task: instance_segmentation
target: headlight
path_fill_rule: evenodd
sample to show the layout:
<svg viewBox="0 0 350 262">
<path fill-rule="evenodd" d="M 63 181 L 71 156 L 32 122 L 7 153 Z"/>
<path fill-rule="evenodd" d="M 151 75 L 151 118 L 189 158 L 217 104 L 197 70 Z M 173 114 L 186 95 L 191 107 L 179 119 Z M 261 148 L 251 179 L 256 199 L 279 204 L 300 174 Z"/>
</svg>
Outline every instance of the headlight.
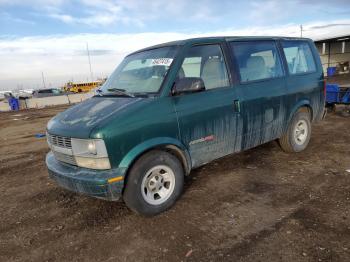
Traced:
<svg viewBox="0 0 350 262">
<path fill-rule="evenodd" d="M 94 140 L 90 141 L 88 143 L 88 152 L 91 154 L 96 155 L 97 153 L 96 144 Z"/>
<path fill-rule="evenodd" d="M 95 158 L 79 157 L 75 157 L 76 162 L 78 166 L 87 168 L 104 170 L 112 168 L 110 166 L 109 158 Z"/>
<path fill-rule="evenodd" d="M 71 141 L 72 147 L 72 151 L 78 166 L 83 167 L 94 169 L 109 169 L 111 168 L 107 152 L 104 141 L 101 139 L 78 139 L 72 138 Z"/>
</svg>

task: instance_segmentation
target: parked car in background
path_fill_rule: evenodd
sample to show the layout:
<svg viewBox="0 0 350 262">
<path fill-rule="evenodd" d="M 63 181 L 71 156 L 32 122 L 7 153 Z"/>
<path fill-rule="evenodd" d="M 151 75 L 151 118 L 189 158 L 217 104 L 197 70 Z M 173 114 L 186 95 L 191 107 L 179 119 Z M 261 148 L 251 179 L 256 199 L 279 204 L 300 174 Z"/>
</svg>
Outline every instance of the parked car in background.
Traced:
<svg viewBox="0 0 350 262">
<path fill-rule="evenodd" d="M 49 88 L 47 89 L 42 89 L 34 90 L 32 95 L 33 95 L 34 98 L 38 98 L 54 96 L 58 96 L 63 94 L 63 91 L 61 89 L 55 88 Z"/>
<path fill-rule="evenodd" d="M 184 176 L 190 174 L 191 170 L 221 157 L 252 148 L 273 140 L 278 140 L 283 150 L 289 152 L 299 152 L 307 148 L 311 135 L 312 123 L 320 120 L 324 117 L 325 86 L 321 62 L 314 44 L 311 39 L 275 37 L 220 37 L 192 39 L 168 43 L 143 49 L 127 56 L 99 90 L 97 95 L 59 114 L 48 122 L 47 129 L 48 144 L 51 149 L 46 158 L 49 175 L 64 188 L 106 200 L 117 200 L 122 197 L 128 207 L 137 212 L 146 215 L 155 215 L 171 207 L 181 195 L 184 183 Z M 217 194 L 217 188 L 213 187 L 212 194 Z"/>
<path fill-rule="evenodd" d="M 10 91 L 0 91 L 0 100 L 5 100 L 7 96 L 9 96 L 13 93 Z"/>
</svg>

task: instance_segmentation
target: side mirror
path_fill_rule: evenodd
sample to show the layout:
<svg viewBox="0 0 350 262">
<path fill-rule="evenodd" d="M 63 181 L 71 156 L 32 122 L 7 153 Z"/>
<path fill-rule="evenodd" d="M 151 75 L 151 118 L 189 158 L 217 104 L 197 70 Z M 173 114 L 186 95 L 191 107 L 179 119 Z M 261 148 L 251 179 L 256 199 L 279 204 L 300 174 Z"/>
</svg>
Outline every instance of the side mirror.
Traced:
<svg viewBox="0 0 350 262">
<path fill-rule="evenodd" d="M 172 91 L 172 94 L 175 95 L 183 94 L 187 93 L 191 93 L 200 92 L 205 90 L 205 85 L 202 79 L 198 77 L 186 77 L 180 79 L 176 82 Z"/>
</svg>

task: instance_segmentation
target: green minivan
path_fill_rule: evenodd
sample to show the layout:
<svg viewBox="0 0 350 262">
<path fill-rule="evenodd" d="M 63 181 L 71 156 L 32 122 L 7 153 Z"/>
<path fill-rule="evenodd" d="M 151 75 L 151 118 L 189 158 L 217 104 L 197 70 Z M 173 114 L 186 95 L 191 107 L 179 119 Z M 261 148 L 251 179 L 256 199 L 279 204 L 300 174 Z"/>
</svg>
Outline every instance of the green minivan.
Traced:
<svg viewBox="0 0 350 262">
<path fill-rule="evenodd" d="M 184 176 L 189 175 L 191 170 L 221 157 L 251 148 L 276 139 L 285 152 L 300 152 L 306 148 L 310 140 L 311 123 L 323 119 L 325 100 L 325 83 L 319 55 L 312 40 L 303 38 L 275 37 L 210 37 L 171 42 L 143 49 L 127 56 L 93 97 L 62 112 L 49 121 L 47 128 L 47 140 L 51 151 L 47 154 L 46 161 L 50 177 L 66 189 L 103 199 L 115 201 L 122 198 L 128 207 L 141 214 L 151 216 L 170 208 L 180 196 L 184 185 Z"/>
</svg>

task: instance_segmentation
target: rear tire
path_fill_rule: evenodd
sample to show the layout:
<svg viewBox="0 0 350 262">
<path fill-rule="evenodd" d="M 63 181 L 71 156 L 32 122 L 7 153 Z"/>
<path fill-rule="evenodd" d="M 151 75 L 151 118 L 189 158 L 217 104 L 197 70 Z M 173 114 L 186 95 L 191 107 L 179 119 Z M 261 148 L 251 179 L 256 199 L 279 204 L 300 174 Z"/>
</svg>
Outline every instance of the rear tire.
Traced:
<svg viewBox="0 0 350 262">
<path fill-rule="evenodd" d="M 299 111 L 295 113 L 286 131 L 283 136 L 279 139 L 279 143 L 282 149 L 286 152 L 300 152 L 304 150 L 307 146 L 310 140 L 311 134 L 311 126 L 310 113 L 303 111 L 299 110 Z"/>
<path fill-rule="evenodd" d="M 182 193 L 184 181 L 184 173 L 183 168 L 179 160 L 173 155 L 167 152 L 159 150 L 153 150 L 140 157 L 132 167 L 128 175 L 126 183 L 126 187 L 123 194 L 123 198 L 127 206 L 134 211 L 145 216 L 153 216 L 166 210 L 173 206 L 176 201 Z"/>
</svg>

